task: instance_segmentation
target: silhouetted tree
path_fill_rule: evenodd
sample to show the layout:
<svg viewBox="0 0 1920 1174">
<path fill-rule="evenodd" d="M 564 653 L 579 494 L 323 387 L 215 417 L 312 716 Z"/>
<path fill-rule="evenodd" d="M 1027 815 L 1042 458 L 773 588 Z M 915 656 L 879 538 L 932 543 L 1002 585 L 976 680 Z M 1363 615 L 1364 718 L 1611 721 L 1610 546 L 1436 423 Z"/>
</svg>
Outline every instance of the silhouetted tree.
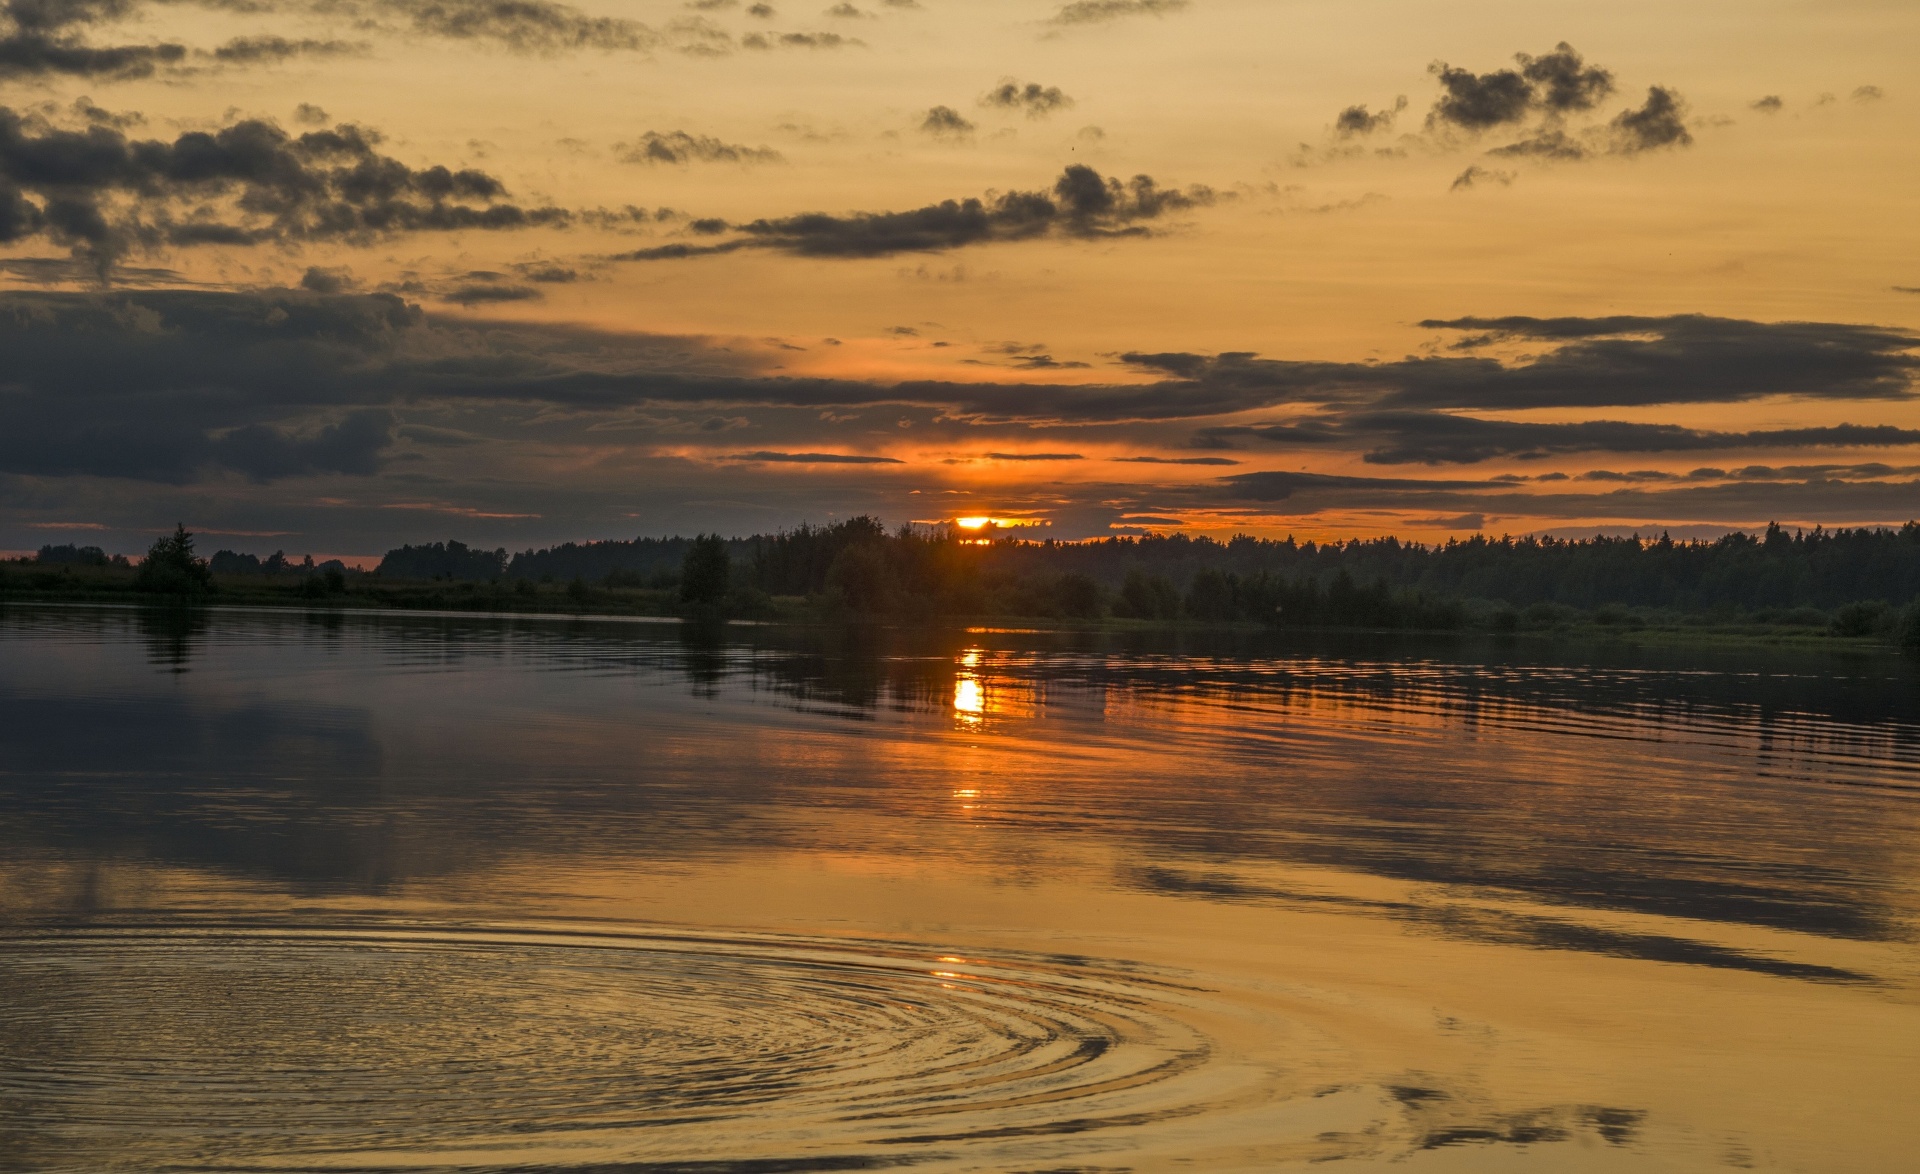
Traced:
<svg viewBox="0 0 1920 1174">
<path fill-rule="evenodd" d="M 731 572 L 731 561 L 725 540 L 717 534 L 701 534 L 689 545 L 681 568 L 680 597 L 683 602 L 698 607 L 715 607 L 722 603 L 727 595 Z"/>
<path fill-rule="evenodd" d="M 193 535 L 185 529 L 183 524 L 177 524 L 175 532 L 158 539 L 153 543 L 141 565 L 135 583 L 136 590 L 153 593 L 181 595 L 203 594 L 212 590 L 212 575 L 205 561 L 194 556 Z"/>
</svg>

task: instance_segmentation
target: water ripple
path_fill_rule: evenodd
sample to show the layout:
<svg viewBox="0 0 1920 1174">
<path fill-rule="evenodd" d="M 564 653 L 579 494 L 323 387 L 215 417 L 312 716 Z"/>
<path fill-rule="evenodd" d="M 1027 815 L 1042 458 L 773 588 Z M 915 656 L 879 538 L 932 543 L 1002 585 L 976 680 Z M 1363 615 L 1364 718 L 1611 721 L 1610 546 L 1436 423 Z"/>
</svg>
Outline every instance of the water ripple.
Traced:
<svg viewBox="0 0 1920 1174">
<path fill-rule="evenodd" d="M 0 944 L 0 1119 L 11 1123 L 0 1146 L 33 1168 L 379 1168 L 703 1161 L 714 1169 L 845 1168 L 938 1158 L 940 1146 L 1123 1128 L 1198 1112 L 1219 1102 L 1222 1081 L 1207 1074 L 1210 1041 L 1179 1014 L 1192 992 L 1150 976 L 1033 957 L 965 958 L 900 947 L 780 937 L 731 938 L 678 933 L 397 930 L 346 927 L 75 930 L 15 937 Z"/>
</svg>

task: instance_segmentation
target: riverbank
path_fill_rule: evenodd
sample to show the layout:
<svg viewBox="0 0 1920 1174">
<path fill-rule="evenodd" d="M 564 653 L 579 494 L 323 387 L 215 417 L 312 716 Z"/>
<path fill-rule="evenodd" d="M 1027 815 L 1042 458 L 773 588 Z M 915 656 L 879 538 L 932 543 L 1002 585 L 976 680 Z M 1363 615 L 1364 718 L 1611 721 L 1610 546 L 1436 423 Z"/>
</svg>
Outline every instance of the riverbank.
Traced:
<svg viewBox="0 0 1920 1174">
<path fill-rule="evenodd" d="M 1374 631 L 1610 642 L 1669 647 L 1770 645 L 1862 650 L 1893 647 L 1897 633 L 1887 624 L 1846 632 L 1841 615 L 1808 609 L 1773 615 L 1699 614 L 1608 606 L 1585 612 L 1565 607 L 1518 609 L 1479 603 L 1462 605 L 1462 623 L 1445 628 L 1294 627 L 1240 622 L 1030 615 L 851 615 L 821 598 L 748 594 L 719 609 L 687 607 L 672 590 L 519 580 L 479 582 L 387 580 L 370 576 L 217 576 L 211 593 L 186 597 L 146 594 L 135 590 L 132 570 L 115 567 L 52 567 L 12 564 L 0 568 L 0 603 L 287 609 L 628 619 L 644 618 L 716 622 L 734 620 L 805 625 L 862 623 L 886 626 L 1103 633 L 1156 632 L 1266 633 L 1277 630 Z"/>
</svg>

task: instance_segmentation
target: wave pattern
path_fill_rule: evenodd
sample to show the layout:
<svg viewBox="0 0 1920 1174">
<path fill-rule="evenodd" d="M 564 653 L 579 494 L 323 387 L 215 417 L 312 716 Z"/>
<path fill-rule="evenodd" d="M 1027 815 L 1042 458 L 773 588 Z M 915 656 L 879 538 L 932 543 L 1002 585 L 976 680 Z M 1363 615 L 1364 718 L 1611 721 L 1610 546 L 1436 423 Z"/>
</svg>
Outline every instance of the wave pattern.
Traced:
<svg viewBox="0 0 1920 1174">
<path fill-rule="evenodd" d="M 0 1116 L 13 1136 L 0 1139 L 24 1169 L 572 1166 L 616 1162 L 636 1168 L 699 1161 L 716 1170 L 860 1168 L 930 1160 L 963 1141 L 973 1161 L 1032 1139 L 1141 1125 L 1201 1111 L 1221 1095 L 1206 1071 L 1211 1045 L 1178 1015 L 1182 988 L 1145 977 L 1038 959 L 980 960 L 818 940 L 617 933 L 330 929 L 79 930 L 0 943 Z"/>
</svg>

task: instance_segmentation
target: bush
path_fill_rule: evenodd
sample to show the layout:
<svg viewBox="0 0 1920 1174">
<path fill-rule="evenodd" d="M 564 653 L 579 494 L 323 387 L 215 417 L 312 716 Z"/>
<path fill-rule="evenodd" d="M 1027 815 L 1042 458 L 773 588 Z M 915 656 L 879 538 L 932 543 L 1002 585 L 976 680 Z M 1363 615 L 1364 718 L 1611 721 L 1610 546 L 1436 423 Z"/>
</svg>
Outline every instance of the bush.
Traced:
<svg viewBox="0 0 1920 1174">
<path fill-rule="evenodd" d="M 1900 611 L 1894 631 L 1896 642 L 1905 649 L 1920 651 L 1920 598 L 1916 598 Z"/>
<path fill-rule="evenodd" d="M 183 595 L 205 594 L 212 590 L 212 575 L 205 561 L 194 557 L 192 536 L 181 523 L 174 532 L 154 541 L 140 567 L 135 582 L 135 590 L 149 593 Z"/>
<path fill-rule="evenodd" d="M 1835 612 L 1830 629 L 1837 635 L 1847 637 L 1858 637 L 1869 636 L 1880 630 L 1890 617 L 1891 608 L 1883 601 L 1863 601 L 1844 605 Z"/>
</svg>

